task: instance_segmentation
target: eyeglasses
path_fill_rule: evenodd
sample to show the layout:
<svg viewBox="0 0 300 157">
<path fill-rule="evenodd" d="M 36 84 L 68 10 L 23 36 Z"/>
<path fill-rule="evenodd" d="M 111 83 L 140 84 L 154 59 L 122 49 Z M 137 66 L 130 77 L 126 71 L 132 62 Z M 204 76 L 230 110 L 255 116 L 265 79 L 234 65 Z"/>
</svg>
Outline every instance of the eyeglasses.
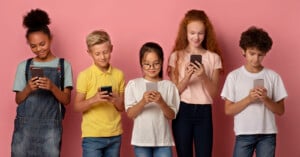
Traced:
<svg viewBox="0 0 300 157">
<path fill-rule="evenodd" d="M 161 67 L 161 63 L 155 63 L 151 64 L 147 63 L 143 63 L 142 65 L 144 69 L 148 70 L 149 69 L 152 67 L 155 69 L 159 69 Z"/>
</svg>

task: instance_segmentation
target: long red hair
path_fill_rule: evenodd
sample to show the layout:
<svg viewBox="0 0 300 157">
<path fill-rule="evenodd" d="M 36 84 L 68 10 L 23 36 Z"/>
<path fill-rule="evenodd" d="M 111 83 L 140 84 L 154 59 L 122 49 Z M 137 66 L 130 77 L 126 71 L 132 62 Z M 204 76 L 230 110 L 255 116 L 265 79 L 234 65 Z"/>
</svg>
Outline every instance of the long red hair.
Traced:
<svg viewBox="0 0 300 157">
<path fill-rule="evenodd" d="M 183 52 L 182 50 L 183 50 L 187 47 L 189 43 L 187 37 L 187 25 L 192 22 L 195 21 L 200 21 L 204 23 L 205 29 L 205 37 L 202 43 L 201 44 L 203 48 L 215 53 L 217 53 L 221 58 L 221 51 L 217 43 L 216 36 L 213 26 L 205 12 L 201 10 L 189 10 L 185 15 L 180 24 L 176 40 L 175 41 L 175 45 L 174 45 L 172 53 L 177 52 L 177 58 L 175 62 L 175 70 L 174 74 L 176 79 L 176 82 L 178 82 L 179 74 L 179 59 Z"/>
</svg>

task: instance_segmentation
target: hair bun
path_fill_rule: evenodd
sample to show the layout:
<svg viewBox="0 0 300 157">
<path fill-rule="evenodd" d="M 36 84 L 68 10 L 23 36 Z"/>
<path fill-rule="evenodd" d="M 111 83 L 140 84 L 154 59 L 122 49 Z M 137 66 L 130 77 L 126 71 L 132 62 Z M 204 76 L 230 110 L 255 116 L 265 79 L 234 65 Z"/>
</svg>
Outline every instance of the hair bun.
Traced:
<svg viewBox="0 0 300 157">
<path fill-rule="evenodd" d="M 32 9 L 25 17 L 24 15 L 23 24 L 24 26 L 28 28 L 36 28 L 46 26 L 50 24 L 50 20 L 47 13 L 44 11 L 40 9 Z"/>
</svg>

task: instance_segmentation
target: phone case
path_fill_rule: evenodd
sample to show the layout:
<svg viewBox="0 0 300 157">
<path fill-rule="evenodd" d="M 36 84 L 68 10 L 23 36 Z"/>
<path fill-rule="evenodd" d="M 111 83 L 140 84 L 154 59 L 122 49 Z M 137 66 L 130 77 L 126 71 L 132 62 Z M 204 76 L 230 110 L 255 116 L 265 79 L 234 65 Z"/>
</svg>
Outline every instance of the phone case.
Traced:
<svg viewBox="0 0 300 157">
<path fill-rule="evenodd" d="M 106 92 L 110 95 L 112 92 L 112 86 L 101 86 L 99 89 L 99 91 L 108 91 Z"/>
<path fill-rule="evenodd" d="M 201 65 L 202 63 L 202 56 L 200 55 L 192 54 L 190 57 L 190 62 L 196 64 L 197 66 L 196 61 L 198 61 Z"/>
<path fill-rule="evenodd" d="M 31 76 L 34 77 L 43 77 L 44 75 L 43 69 L 41 68 L 36 67 L 32 67 L 31 69 L 30 67 L 31 72 Z"/>
<path fill-rule="evenodd" d="M 262 79 L 258 79 L 254 80 L 253 85 L 254 83 L 254 87 L 264 87 L 264 80 Z"/>
<path fill-rule="evenodd" d="M 151 91 L 149 90 L 153 91 L 157 91 L 158 90 L 157 87 L 158 89 L 157 84 L 158 83 L 148 82 L 146 84 L 146 91 Z"/>
</svg>

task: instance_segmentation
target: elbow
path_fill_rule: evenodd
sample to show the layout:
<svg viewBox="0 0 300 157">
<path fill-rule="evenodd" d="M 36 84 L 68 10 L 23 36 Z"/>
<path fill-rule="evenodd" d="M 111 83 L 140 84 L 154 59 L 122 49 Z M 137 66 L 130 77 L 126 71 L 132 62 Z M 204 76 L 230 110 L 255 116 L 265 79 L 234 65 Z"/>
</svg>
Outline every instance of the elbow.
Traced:
<svg viewBox="0 0 300 157">
<path fill-rule="evenodd" d="M 235 115 L 230 109 L 226 108 L 225 109 L 225 115 L 231 116 Z"/>
<path fill-rule="evenodd" d="M 285 111 L 284 110 L 277 112 L 278 117 L 279 116 L 282 116 L 283 115 Z"/>
</svg>

